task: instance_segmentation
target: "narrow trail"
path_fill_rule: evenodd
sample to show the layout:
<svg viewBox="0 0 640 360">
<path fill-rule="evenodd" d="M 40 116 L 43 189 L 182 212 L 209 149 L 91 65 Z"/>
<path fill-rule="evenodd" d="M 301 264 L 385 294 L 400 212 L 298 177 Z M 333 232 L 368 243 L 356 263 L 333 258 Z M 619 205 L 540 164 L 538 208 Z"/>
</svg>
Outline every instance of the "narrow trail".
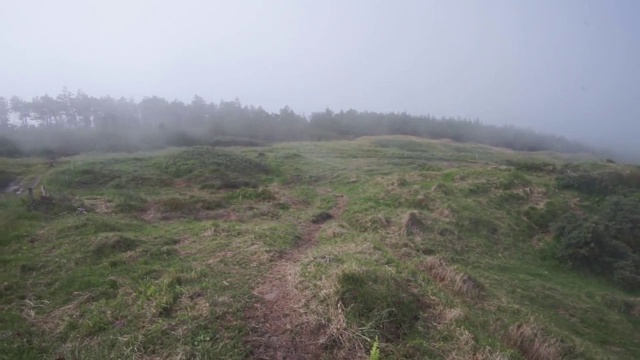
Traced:
<svg viewBox="0 0 640 360">
<path fill-rule="evenodd" d="M 253 350 L 252 357 L 256 359 L 263 359 L 286 360 L 320 359 L 322 355 L 321 345 L 318 340 L 320 336 L 319 330 L 310 328 L 305 316 L 304 302 L 305 296 L 294 286 L 297 282 L 297 275 L 296 270 L 304 257 L 317 243 L 319 233 L 325 223 L 314 224 L 309 222 L 302 230 L 303 234 L 297 247 L 291 250 L 279 259 L 268 273 L 264 276 L 260 285 L 254 289 L 253 293 L 261 298 L 246 312 L 250 333 L 247 340 Z M 330 212 L 332 219 L 338 219 L 346 208 L 347 198 L 342 195 L 337 195 L 336 203 Z"/>
<path fill-rule="evenodd" d="M 43 175 L 38 175 L 34 180 L 31 186 L 32 189 L 35 189 L 39 183 Z"/>
<path fill-rule="evenodd" d="M 13 193 L 20 194 L 24 192 L 26 188 L 23 188 L 23 183 L 26 181 L 14 180 L 12 183 L 7 186 L 4 190 L 4 192 L 8 193 L 12 192 Z M 43 175 L 38 175 L 34 180 L 30 186 L 31 188 L 35 190 L 41 179 Z"/>
</svg>

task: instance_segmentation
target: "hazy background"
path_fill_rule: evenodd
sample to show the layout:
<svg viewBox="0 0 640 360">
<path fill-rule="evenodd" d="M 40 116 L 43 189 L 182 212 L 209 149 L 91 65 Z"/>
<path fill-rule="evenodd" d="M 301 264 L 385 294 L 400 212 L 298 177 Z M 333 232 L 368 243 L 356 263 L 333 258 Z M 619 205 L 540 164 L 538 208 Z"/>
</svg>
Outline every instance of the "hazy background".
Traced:
<svg viewBox="0 0 640 360">
<path fill-rule="evenodd" d="M 615 147 L 616 142 L 640 152 L 636 138 L 640 131 L 640 1 L 224 1 L 64 1 L 2 1 L 0 7 L 0 96 L 18 95 L 27 99 L 47 92 L 54 96 L 65 86 L 74 91 L 79 88 L 91 94 L 140 98 L 152 95 L 189 101 L 195 93 L 214 101 L 239 97 L 242 103 L 260 105 L 272 112 L 286 105 L 303 114 L 328 108 L 382 111 L 406 111 L 413 114 L 459 116 L 497 124 L 513 124 Z"/>
</svg>

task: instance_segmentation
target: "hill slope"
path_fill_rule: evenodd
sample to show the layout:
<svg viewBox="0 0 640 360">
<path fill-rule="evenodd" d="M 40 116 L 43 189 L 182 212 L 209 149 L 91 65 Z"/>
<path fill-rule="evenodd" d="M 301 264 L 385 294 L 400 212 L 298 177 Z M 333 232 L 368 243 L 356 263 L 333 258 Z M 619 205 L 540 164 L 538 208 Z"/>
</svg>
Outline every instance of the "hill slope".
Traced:
<svg viewBox="0 0 640 360">
<path fill-rule="evenodd" d="M 53 169 L 35 160 L 2 160 L 3 176 L 15 189 L 28 186 L 36 177 L 49 193 L 31 203 L 27 194 L 4 193 L 0 202 L 1 291 L 0 308 L 0 353 L 7 358 L 284 358 L 367 358 L 375 342 L 384 358 L 513 359 L 633 359 L 640 351 L 640 302 L 635 281 L 638 250 L 631 240 L 638 188 L 638 169 L 549 153 L 522 153 L 482 146 L 395 136 L 362 138 L 354 141 L 285 144 L 262 148 L 220 150 L 206 147 L 128 155 L 84 156 L 62 159 Z M 630 217 L 619 217 L 620 206 Z"/>
</svg>

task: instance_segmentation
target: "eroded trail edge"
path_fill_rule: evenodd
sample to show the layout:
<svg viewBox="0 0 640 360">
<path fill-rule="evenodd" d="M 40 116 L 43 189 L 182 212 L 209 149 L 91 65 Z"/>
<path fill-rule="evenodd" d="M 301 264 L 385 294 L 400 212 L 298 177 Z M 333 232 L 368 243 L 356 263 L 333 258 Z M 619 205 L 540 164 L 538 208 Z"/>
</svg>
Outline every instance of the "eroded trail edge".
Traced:
<svg viewBox="0 0 640 360">
<path fill-rule="evenodd" d="M 297 246 L 279 258 L 269 272 L 263 277 L 262 283 L 252 291 L 259 299 L 247 310 L 247 320 L 250 331 L 247 340 L 252 349 L 252 357 L 256 359 L 318 359 L 322 357 L 322 348 L 318 340 L 321 336 L 320 329 L 313 329 L 306 321 L 304 314 L 304 296 L 295 286 L 298 281 L 297 270 L 300 262 L 317 243 L 318 235 L 325 223 L 339 218 L 346 208 L 347 198 L 342 195 L 336 195 L 336 203 L 330 212 L 331 218 L 321 223 L 306 223 L 302 229 L 302 236 Z"/>
</svg>

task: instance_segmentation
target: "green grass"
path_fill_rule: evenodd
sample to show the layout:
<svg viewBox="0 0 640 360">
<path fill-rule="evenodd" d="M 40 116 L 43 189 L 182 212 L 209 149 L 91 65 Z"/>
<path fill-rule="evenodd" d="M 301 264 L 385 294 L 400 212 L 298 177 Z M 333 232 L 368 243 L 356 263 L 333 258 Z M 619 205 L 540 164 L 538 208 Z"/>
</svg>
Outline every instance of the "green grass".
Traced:
<svg viewBox="0 0 640 360">
<path fill-rule="evenodd" d="M 300 282 L 292 285 L 305 295 L 305 316 L 326 332 L 325 356 L 339 358 L 347 348 L 367 357 L 374 347 L 380 359 L 411 358 L 530 358 L 532 338 L 551 345 L 566 358 L 595 359 L 634 359 L 640 351 L 640 306 L 637 293 L 626 291 L 607 279 L 564 267 L 555 257 L 550 225 L 566 212 L 589 212 L 597 208 L 598 198 L 557 186 L 560 169 L 599 171 L 608 167 L 588 159 L 543 153 L 530 154 L 443 141 L 427 141 L 409 137 L 372 137 L 351 141 L 279 144 L 268 147 L 219 150 L 205 147 L 135 154 L 109 155 L 90 154 L 61 160 L 53 169 L 37 159 L 0 160 L 3 176 L 26 184 L 39 177 L 61 206 L 26 209 L 26 195 L 1 194 L 0 204 L 0 358 L 14 359 L 67 358 L 214 358 L 243 359 L 250 356 L 246 310 L 258 299 L 251 293 L 276 260 L 299 243 L 311 222 L 324 223 L 338 193 L 349 200 L 343 215 L 324 224 L 317 243 L 294 265 Z M 470 278 L 482 292 L 482 297 L 468 289 Z M 85 216 L 74 212 L 80 204 L 89 211 Z M 627 169 L 617 165 L 606 171 Z"/>
</svg>

